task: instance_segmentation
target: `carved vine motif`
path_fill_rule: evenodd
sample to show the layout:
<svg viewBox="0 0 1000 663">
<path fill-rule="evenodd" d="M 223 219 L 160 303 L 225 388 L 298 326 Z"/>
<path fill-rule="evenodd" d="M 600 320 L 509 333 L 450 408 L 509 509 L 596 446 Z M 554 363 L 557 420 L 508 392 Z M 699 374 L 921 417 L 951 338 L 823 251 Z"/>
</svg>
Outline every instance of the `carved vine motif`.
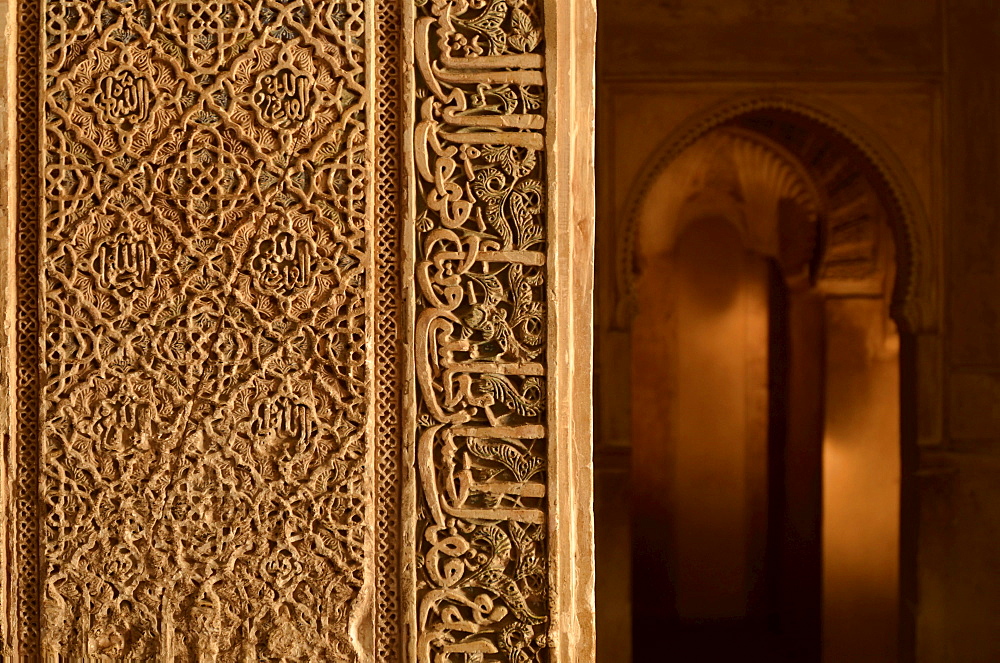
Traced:
<svg viewBox="0 0 1000 663">
<path fill-rule="evenodd" d="M 363 576 L 368 395 L 366 299 L 368 139 L 365 4 L 360 0 L 51 0 L 44 5 L 43 239 L 41 246 L 42 345 L 42 652 L 68 660 L 147 661 L 357 660 L 349 628 Z"/>
<path fill-rule="evenodd" d="M 417 656 L 420 663 L 480 661 L 545 661 L 548 647 L 545 353 L 546 204 L 544 142 L 545 110 L 540 3 L 530 0 L 430 0 L 419 3 L 414 29 L 418 75 L 415 153 L 419 194 L 416 238 L 418 299 L 414 350 L 419 390 L 417 456 L 420 501 L 417 524 Z"/>
</svg>

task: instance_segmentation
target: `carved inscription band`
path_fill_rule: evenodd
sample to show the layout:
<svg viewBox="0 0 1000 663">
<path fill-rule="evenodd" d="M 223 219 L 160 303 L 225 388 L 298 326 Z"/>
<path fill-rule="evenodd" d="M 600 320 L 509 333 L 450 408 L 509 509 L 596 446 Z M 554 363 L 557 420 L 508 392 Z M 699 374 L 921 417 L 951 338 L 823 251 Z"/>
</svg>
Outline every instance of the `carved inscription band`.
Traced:
<svg viewBox="0 0 1000 663">
<path fill-rule="evenodd" d="M 544 141 L 545 113 L 541 7 L 531 0 L 454 0 L 423 3 L 415 17 L 413 37 L 417 74 L 414 149 L 417 183 L 415 241 L 417 300 L 413 349 L 418 393 L 416 456 L 419 482 L 416 523 L 416 658 L 421 663 L 468 660 L 544 661 L 548 646 L 546 387 L 546 186 Z"/>
<path fill-rule="evenodd" d="M 439 663 L 548 661 L 551 644 L 547 381 L 548 287 L 545 45 L 541 0 L 21 0 L 18 19 L 17 394 L 15 469 L 5 487 L 15 526 L 7 575 L 15 604 L 3 635 L 3 654 L 31 659 L 117 661 L 398 661 Z"/>
</svg>

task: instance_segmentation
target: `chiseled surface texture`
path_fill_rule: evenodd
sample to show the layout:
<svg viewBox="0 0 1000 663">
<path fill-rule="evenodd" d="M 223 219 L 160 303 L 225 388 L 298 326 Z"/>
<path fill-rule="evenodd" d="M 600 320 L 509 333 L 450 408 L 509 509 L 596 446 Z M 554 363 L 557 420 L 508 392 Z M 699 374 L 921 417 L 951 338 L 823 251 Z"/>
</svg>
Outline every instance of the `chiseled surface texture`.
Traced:
<svg viewBox="0 0 1000 663">
<path fill-rule="evenodd" d="M 593 659 L 589 460 L 591 178 L 592 4 L 517 0 L 19 0 L 15 91 L 3 90 L 16 105 L 16 149 L 10 161 L 18 204 L 1 286 L 17 300 L 3 326 L 17 337 L 16 366 L 0 370 L 16 394 L 0 424 L 14 423 L 0 466 L 0 508 L 5 510 L 0 655 L 43 660 L 145 661 L 532 662 Z M 553 388 L 568 396 L 548 408 Z M 549 351 L 558 337 L 562 363 Z"/>
<path fill-rule="evenodd" d="M 41 321 L 41 651 L 73 660 L 354 660 L 350 618 L 363 582 L 367 392 L 366 182 L 368 172 L 364 2 L 334 0 L 127 2 L 69 0 L 45 3 L 40 276 Z"/>
<path fill-rule="evenodd" d="M 417 611 L 416 650 L 418 661 L 489 660 L 528 662 L 548 660 L 547 468 L 546 427 L 546 234 L 547 204 L 545 152 L 546 100 L 543 75 L 541 2 L 438 0 L 421 5 L 413 24 L 418 81 L 415 150 L 418 184 L 416 254 L 417 311 L 414 347 L 418 397 L 416 453 L 419 485 L 416 529 Z"/>
</svg>

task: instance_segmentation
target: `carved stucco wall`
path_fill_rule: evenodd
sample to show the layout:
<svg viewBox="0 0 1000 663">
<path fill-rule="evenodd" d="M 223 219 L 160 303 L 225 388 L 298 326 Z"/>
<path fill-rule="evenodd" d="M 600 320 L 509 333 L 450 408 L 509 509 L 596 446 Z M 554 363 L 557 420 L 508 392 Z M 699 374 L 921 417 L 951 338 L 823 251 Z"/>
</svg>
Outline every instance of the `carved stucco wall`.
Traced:
<svg viewBox="0 0 1000 663">
<path fill-rule="evenodd" d="M 528 3 L 473 3 L 429 3 L 418 11 L 414 32 L 418 105 L 414 149 L 418 177 L 415 244 L 417 291 L 414 350 L 417 397 L 416 463 L 419 486 L 416 510 L 416 566 L 417 657 L 422 661 L 449 654 L 476 656 L 499 654 L 508 659 L 540 660 L 547 648 L 546 621 L 549 581 L 546 545 L 547 408 L 546 369 L 546 256 L 549 237 L 544 222 L 548 204 L 546 186 L 544 58 L 542 54 L 541 7 Z"/>
<path fill-rule="evenodd" d="M 11 219 L 5 299 L 17 312 L 7 320 L 5 385 L 15 388 L 3 472 L 5 563 L 3 642 L 5 655 L 96 660 L 243 660 L 513 661 L 585 660 L 591 647 L 587 450 L 589 378 L 585 304 L 568 296 L 570 284 L 585 293 L 590 236 L 590 138 L 575 125 L 590 127 L 593 7 L 529 1 L 258 0 L 97 3 L 56 0 L 17 6 L 17 109 L 8 116 L 16 132 L 16 218 Z M 583 362 L 580 369 L 553 363 L 553 346 Z M 585 404 L 570 410 L 548 404 L 565 393 Z M 549 61 L 571 64 L 549 74 Z M 573 527 L 557 533 L 558 517 Z"/>
<path fill-rule="evenodd" d="M 45 655 L 240 660 L 255 656 L 336 659 L 352 652 L 358 597 L 364 582 L 366 495 L 364 469 L 372 442 L 363 436 L 370 411 L 367 302 L 372 296 L 368 249 L 370 124 L 363 4 L 286 6 L 265 4 L 166 3 L 162 7 L 72 3 L 46 5 L 46 38 L 39 231 L 40 361 L 39 407 L 40 641 Z"/>
</svg>

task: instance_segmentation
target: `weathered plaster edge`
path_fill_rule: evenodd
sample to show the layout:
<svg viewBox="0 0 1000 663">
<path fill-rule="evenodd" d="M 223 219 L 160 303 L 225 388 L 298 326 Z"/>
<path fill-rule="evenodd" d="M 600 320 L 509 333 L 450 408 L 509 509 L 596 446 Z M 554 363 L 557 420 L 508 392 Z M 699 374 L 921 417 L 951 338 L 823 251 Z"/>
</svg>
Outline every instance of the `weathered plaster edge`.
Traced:
<svg viewBox="0 0 1000 663">
<path fill-rule="evenodd" d="M 3 130 L 0 134 L 0 197 L 0 407 L 0 437 L 2 453 L 0 457 L 0 564 L 3 568 L 3 577 L 0 581 L 0 605 L 4 606 L 0 620 L 0 656 L 10 655 L 17 650 L 16 589 L 14 585 L 15 574 L 16 518 L 14 501 L 16 464 L 15 446 L 16 342 L 16 272 L 15 231 L 16 219 L 15 153 L 12 148 L 16 141 L 16 106 L 9 95 L 17 88 L 14 84 L 16 73 L 16 19 L 17 3 L 4 0 L 0 4 L 0 51 L 6 64 L 0 90 L 0 116 L 4 118 Z"/>
<path fill-rule="evenodd" d="M 367 411 L 364 435 L 366 439 L 364 489 L 366 495 L 364 541 L 363 581 L 350 616 L 349 631 L 352 643 L 361 663 L 375 663 L 377 557 L 378 501 L 375 494 L 379 472 L 377 454 L 378 445 L 376 395 L 378 390 L 376 364 L 376 329 L 378 322 L 376 309 L 377 289 L 377 220 L 375 189 L 377 177 L 375 161 L 376 134 L 380 127 L 375 115 L 377 111 L 375 90 L 379 82 L 375 52 L 377 48 L 376 16 L 377 8 L 375 0 L 365 0 L 365 113 L 366 133 L 365 166 L 366 170 L 365 193 L 366 202 L 365 211 L 365 328 L 368 341 L 365 348 L 366 396 Z"/>
<path fill-rule="evenodd" d="M 550 532 L 551 630 L 553 663 L 590 663 L 596 658 L 593 481 L 593 325 L 595 190 L 594 138 L 595 122 L 595 78 L 597 7 L 593 0 L 545 0 L 549 107 L 547 123 L 548 187 L 550 198 L 550 270 L 548 302 L 550 307 L 549 374 L 549 415 L 550 493 L 549 528 Z"/>
<path fill-rule="evenodd" d="M 417 658 L 417 573 L 416 556 L 418 541 L 417 524 L 416 430 L 417 396 L 414 343 L 417 297 L 414 280 L 408 277 L 415 271 L 417 178 L 414 150 L 414 129 L 416 122 L 416 95 L 415 47 L 412 26 L 415 22 L 416 6 L 413 0 L 407 0 L 401 4 L 402 46 L 399 65 L 401 70 L 400 121 L 400 192 L 399 225 L 400 253 L 399 262 L 401 293 L 400 329 L 401 357 L 401 450 L 399 536 L 400 551 L 399 586 L 400 593 L 399 636 L 400 645 L 399 658 L 401 663 L 414 662 Z"/>
</svg>

